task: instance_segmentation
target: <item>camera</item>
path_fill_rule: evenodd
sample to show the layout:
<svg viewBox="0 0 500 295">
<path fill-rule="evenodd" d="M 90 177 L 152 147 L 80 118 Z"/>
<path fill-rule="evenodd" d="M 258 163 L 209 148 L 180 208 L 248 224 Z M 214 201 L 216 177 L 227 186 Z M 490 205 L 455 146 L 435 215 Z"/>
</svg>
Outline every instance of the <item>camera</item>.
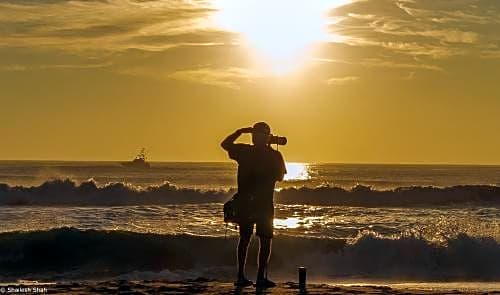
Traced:
<svg viewBox="0 0 500 295">
<path fill-rule="evenodd" d="M 269 143 L 272 144 L 282 145 L 286 145 L 287 143 L 287 138 L 285 137 L 277 136 L 275 135 L 271 135 Z"/>
</svg>

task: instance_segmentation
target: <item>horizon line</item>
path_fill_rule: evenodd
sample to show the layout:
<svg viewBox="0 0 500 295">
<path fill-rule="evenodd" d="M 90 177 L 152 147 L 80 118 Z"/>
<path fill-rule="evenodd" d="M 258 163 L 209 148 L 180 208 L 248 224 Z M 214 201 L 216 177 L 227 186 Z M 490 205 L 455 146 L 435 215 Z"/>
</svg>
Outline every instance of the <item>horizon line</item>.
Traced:
<svg viewBox="0 0 500 295">
<path fill-rule="evenodd" d="M 311 162 L 303 161 L 284 161 L 287 163 L 293 163 L 315 165 L 386 165 L 399 165 L 404 166 L 404 165 L 427 166 L 500 166 L 500 163 L 471 163 L 463 162 L 465 163 L 455 162 L 384 162 L 333 162 L 309 161 Z M 108 162 L 117 163 L 128 162 L 131 160 L 78 160 L 56 159 L 0 159 L 0 162 Z M 203 161 L 181 160 L 161 160 L 159 161 L 147 161 L 150 163 L 222 163 L 220 164 L 234 163 L 234 161 Z"/>
</svg>

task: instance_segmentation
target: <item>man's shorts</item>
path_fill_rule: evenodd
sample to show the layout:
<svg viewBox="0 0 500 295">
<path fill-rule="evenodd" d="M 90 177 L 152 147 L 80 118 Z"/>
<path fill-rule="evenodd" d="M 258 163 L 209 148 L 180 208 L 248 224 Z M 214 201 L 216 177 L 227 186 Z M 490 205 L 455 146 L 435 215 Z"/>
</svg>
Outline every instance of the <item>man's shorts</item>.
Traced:
<svg viewBox="0 0 500 295">
<path fill-rule="evenodd" d="M 273 236 L 273 218 L 260 218 L 255 221 L 253 221 L 243 222 L 239 224 L 239 228 L 240 236 L 245 236 L 250 237 L 253 233 L 254 223 L 256 226 L 256 235 L 260 237 L 265 237 L 272 238 Z"/>
</svg>

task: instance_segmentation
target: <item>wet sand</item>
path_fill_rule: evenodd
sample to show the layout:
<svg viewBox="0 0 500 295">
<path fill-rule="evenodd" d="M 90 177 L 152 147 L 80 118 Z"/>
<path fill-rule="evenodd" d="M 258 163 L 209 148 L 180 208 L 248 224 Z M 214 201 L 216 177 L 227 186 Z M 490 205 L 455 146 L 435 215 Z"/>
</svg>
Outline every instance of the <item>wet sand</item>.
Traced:
<svg viewBox="0 0 500 295">
<path fill-rule="evenodd" d="M 110 281 L 83 281 L 48 283 L 39 283 L 33 282 L 29 283 L 1 284 L 0 287 L 4 288 L 2 294 L 214 294 L 326 294 L 440 294 L 500 294 L 500 290 L 487 292 L 481 291 L 439 290 L 434 290 L 414 288 L 399 288 L 395 289 L 388 286 L 380 285 L 352 285 L 318 284 L 308 284 L 306 290 L 300 290 L 297 284 L 292 282 L 278 283 L 277 287 L 264 290 L 257 290 L 253 287 L 239 288 L 234 287 L 232 282 L 226 282 L 199 278 L 194 280 L 174 281 L 151 280 L 137 281 L 114 280 Z M 8 288 L 25 288 L 14 292 L 13 289 L 9 292 Z"/>
</svg>

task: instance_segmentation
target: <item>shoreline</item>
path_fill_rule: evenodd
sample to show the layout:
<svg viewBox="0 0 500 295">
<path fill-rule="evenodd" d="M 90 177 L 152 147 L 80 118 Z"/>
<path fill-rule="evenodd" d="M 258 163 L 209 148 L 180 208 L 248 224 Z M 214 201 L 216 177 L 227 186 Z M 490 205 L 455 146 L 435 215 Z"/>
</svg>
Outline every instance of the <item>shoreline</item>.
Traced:
<svg viewBox="0 0 500 295">
<path fill-rule="evenodd" d="M 456 283 L 439 285 L 426 283 L 402 283 L 398 284 L 356 283 L 349 284 L 339 283 L 315 283 L 307 284 L 306 290 L 300 290 L 296 282 L 278 282 L 277 287 L 263 290 L 257 290 L 253 287 L 239 288 L 234 286 L 232 282 L 201 278 L 177 281 L 157 280 L 140 280 L 68 281 L 53 282 L 21 281 L 13 283 L 0 283 L 0 288 L 3 294 L 91 294 L 211 294 L 331 294 L 419 294 L 500 294 L 500 283 L 485 283 L 485 289 L 471 287 L 465 283 Z"/>
</svg>

